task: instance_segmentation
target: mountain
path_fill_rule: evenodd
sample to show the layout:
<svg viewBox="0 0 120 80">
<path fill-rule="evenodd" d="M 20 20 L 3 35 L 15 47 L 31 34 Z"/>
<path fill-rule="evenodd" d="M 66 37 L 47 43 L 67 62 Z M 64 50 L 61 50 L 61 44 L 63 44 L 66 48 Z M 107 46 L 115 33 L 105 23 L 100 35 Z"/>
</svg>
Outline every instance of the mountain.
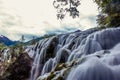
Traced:
<svg viewBox="0 0 120 80">
<path fill-rule="evenodd" d="M 6 37 L 2 35 L 0 35 L 0 43 L 3 43 L 8 46 L 12 45 L 17 43 L 17 41 L 13 41 Z"/>
<path fill-rule="evenodd" d="M 39 42 L 39 40 L 40 40 L 51 37 L 56 35 L 58 34 L 46 34 L 40 37 L 38 37 L 34 39 L 28 41 L 23 44 L 26 45 L 31 45 L 37 43 L 35 42 Z"/>
</svg>

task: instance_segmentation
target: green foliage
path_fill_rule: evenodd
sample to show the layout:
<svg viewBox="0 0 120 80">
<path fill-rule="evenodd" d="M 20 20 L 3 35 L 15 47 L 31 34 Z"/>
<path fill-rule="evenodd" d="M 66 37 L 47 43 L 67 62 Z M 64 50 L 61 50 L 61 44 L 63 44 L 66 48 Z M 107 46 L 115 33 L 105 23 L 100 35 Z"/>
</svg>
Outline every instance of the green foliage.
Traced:
<svg viewBox="0 0 120 80">
<path fill-rule="evenodd" d="M 99 12 L 100 12 L 98 16 L 97 22 L 100 28 L 101 27 L 119 27 L 120 25 L 120 0 L 93 0 L 98 6 Z M 71 15 L 74 19 L 76 16 L 79 16 L 79 10 L 78 12 L 77 8 L 80 4 L 80 0 L 54 0 L 53 5 L 57 10 L 57 15 L 58 19 L 63 19 L 68 12 L 70 17 Z"/>
<path fill-rule="evenodd" d="M 3 43 L 0 43 L 0 50 L 3 50 L 8 47 Z"/>
<path fill-rule="evenodd" d="M 120 0 L 94 0 L 97 4 L 99 7 L 100 15 L 99 13 L 97 21 L 100 27 L 105 27 L 103 26 L 108 27 L 119 27 L 120 25 Z"/>
<path fill-rule="evenodd" d="M 47 78 L 46 80 L 53 80 L 51 79 L 55 77 L 55 74 L 51 73 Z"/>
<path fill-rule="evenodd" d="M 21 53 L 24 53 L 24 43 L 20 42 L 16 44 L 9 47 L 10 48 L 10 52 L 12 56 L 12 58 L 15 57 L 19 56 Z"/>
<path fill-rule="evenodd" d="M 44 38 L 48 38 L 56 35 L 57 34 L 46 34 L 42 37 Z"/>
<path fill-rule="evenodd" d="M 24 43 L 24 46 L 30 45 L 34 45 L 35 44 L 40 40 L 40 38 L 37 38 L 33 39 L 29 41 Z"/>
</svg>

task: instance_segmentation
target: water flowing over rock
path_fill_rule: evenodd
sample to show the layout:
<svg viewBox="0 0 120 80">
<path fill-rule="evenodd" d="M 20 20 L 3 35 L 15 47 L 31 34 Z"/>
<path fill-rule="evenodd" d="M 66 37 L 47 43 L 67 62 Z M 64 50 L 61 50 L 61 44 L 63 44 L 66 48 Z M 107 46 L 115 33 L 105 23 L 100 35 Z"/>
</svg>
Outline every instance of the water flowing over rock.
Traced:
<svg viewBox="0 0 120 80">
<path fill-rule="evenodd" d="M 117 80 L 114 78 L 116 78 L 114 74 L 110 68 L 111 67 L 107 66 L 101 62 L 100 63 L 99 59 L 95 58 L 92 58 L 88 60 L 84 63 L 78 66 L 77 67 L 77 68 L 72 70 L 67 79 L 68 80 Z"/>
<path fill-rule="evenodd" d="M 31 71 L 30 80 L 75 80 L 120 80 L 119 73 L 120 75 L 120 43 L 120 28 L 112 28 L 100 30 L 96 28 L 92 29 L 91 29 L 84 31 L 79 31 L 66 34 L 63 34 L 44 39 L 39 41 L 36 45 L 32 47 L 27 49 L 28 54 L 34 59 L 33 66 Z"/>
<path fill-rule="evenodd" d="M 5 62 L 7 60 L 11 60 L 11 56 L 12 57 L 9 51 L 9 49 L 5 49 L 5 51 L 4 49 L 2 53 L 1 51 L 1 56 L 0 61 Z"/>
<path fill-rule="evenodd" d="M 92 55 L 91 54 L 91 58 L 89 54 L 89 59 L 88 57 L 86 61 L 85 59 L 85 62 L 77 66 L 78 67 L 74 69 L 74 68 L 72 69 L 67 79 L 68 80 L 120 80 L 120 75 L 119 77 L 120 71 L 120 50 L 116 52 L 115 50 L 119 48 L 120 48 L 120 44 L 116 45 L 118 46 L 114 46 L 116 47 L 110 51 L 110 53 L 105 52 L 102 54 L 100 54 L 98 55 L 102 55 L 104 56 L 100 58 L 99 58 Z M 107 55 L 103 55 L 104 54 L 105 54 Z M 97 55 L 96 53 L 95 55 Z"/>
<path fill-rule="evenodd" d="M 38 43 L 34 49 L 35 53 L 34 51 L 33 59 L 34 57 L 33 67 L 32 67 L 30 80 L 36 80 L 37 78 L 41 73 L 43 67 L 46 61 L 50 58 L 55 56 L 54 52 L 56 45 L 56 39 L 58 38 L 55 37 L 53 37 L 49 39 L 48 38 L 44 40 L 42 40 Z M 31 55 L 31 52 L 30 53 Z"/>
</svg>

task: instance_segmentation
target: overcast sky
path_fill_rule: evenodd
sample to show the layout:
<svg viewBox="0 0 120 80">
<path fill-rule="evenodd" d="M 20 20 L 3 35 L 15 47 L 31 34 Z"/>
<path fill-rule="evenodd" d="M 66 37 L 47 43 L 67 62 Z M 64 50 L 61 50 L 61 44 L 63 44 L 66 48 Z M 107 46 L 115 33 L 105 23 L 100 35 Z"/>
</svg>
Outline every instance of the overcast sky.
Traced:
<svg viewBox="0 0 120 80">
<path fill-rule="evenodd" d="M 96 15 L 98 14 L 97 7 L 97 6 L 94 2 L 93 4 L 93 0 L 82 0 L 81 3 L 80 7 L 78 9 L 80 12 L 80 17 L 76 19 L 74 19 L 67 17 L 62 21 L 57 20 L 56 15 L 56 11 L 53 6 L 53 4 L 52 6 L 53 0 L 0 0 L 0 34 L 4 35 L 13 40 L 18 40 L 22 34 L 26 36 L 27 38 L 27 39 L 34 35 L 39 36 L 43 35 L 47 33 L 49 34 L 49 33 L 65 31 L 66 33 L 68 30 L 71 31 L 76 29 L 80 29 L 83 30 L 87 29 L 91 27 L 95 27 L 96 25 Z"/>
</svg>

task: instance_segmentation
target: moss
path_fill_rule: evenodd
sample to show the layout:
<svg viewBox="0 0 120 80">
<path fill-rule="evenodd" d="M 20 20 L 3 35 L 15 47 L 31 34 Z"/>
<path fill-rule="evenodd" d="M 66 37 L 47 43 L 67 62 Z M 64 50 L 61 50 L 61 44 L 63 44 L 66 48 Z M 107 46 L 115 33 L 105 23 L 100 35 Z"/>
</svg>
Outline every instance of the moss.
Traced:
<svg viewBox="0 0 120 80">
<path fill-rule="evenodd" d="M 65 79 L 61 76 L 60 76 L 56 79 L 59 80 L 63 80 Z"/>
<path fill-rule="evenodd" d="M 46 80 L 50 80 L 54 78 L 55 76 L 54 72 L 53 74 L 52 72 L 47 78 Z"/>
<path fill-rule="evenodd" d="M 55 67 L 54 71 L 58 71 L 64 69 L 62 68 L 66 68 L 66 64 L 64 63 L 60 64 L 59 64 Z"/>
</svg>

